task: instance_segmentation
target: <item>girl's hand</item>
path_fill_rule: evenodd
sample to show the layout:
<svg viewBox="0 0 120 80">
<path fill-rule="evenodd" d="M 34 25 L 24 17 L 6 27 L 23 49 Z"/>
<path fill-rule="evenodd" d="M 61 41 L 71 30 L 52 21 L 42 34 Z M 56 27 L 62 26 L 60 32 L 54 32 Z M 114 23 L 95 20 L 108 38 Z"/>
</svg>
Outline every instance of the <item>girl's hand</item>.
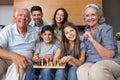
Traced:
<svg viewBox="0 0 120 80">
<path fill-rule="evenodd" d="M 73 57 L 71 56 L 63 56 L 65 57 L 61 58 L 60 63 L 67 63 L 72 60 Z"/>
</svg>

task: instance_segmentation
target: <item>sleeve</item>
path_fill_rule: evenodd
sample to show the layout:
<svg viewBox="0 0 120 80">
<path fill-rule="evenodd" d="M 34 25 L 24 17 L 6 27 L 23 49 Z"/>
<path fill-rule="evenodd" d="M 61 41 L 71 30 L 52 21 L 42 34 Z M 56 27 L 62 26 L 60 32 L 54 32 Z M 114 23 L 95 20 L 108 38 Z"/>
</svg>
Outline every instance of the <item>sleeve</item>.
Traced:
<svg viewBox="0 0 120 80">
<path fill-rule="evenodd" d="M 54 45 L 54 56 L 56 52 L 60 47 L 61 46 L 58 46 Z"/>
<path fill-rule="evenodd" d="M 81 41 L 80 48 L 81 51 L 84 50 L 86 51 L 86 47 L 83 41 L 82 43 Z"/>
<path fill-rule="evenodd" d="M 106 27 L 105 25 L 106 29 L 103 29 L 101 37 L 102 37 L 102 45 L 106 48 L 113 50 L 115 49 L 115 41 L 114 43 L 115 39 L 113 35 L 113 29 L 110 27 Z"/>
<path fill-rule="evenodd" d="M 40 42 L 36 42 L 36 44 L 34 48 L 34 51 L 38 53 L 40 53 L 41 47 L 41 42 L 39 41 Z"/>
<path fill-rule="evenodd" d="M 8 44 L 9 40 L 8 42 L 10 36 L 8 35 L 10 34 L 8 28 L 7 27 L 9 26 L 7 26 L 1 30 L 0 33 L 0 47 L 5 48 L 7 48 Z"/>
</svg>

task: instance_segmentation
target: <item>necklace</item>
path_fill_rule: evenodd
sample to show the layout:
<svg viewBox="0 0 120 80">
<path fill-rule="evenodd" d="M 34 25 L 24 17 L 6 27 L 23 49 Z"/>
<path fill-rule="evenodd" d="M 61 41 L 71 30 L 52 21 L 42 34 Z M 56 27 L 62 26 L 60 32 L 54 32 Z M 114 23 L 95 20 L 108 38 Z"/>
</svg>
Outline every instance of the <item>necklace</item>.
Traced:
<svg viewBox="0 0 120 80">
<path fill-rule="evenodd" d="M 94 28 L 89 28 L 92 30 L 96 30 L 97 27 L 92 27 Z"/>
<path fill-rule="evenodd" d="M 93 27 L 95 28 L 90 28 L 91 30 L 92 37 L 93 36 L 95 31 L 97 28 L 98 27 Z"/>
</svg>

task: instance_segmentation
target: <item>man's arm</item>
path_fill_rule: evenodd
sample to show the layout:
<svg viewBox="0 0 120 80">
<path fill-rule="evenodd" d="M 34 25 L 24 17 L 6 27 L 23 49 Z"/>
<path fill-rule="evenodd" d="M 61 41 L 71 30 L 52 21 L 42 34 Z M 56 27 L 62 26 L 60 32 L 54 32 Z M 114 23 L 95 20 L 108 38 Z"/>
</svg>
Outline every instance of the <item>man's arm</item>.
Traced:
<svg viewBox="0 0 120 80">
<path fill-rule="evenodd" d="M 13 61 L 14 64 L 15 62 L 18 73 L 20 68 L 24 71 L 25 71 L 29 63 L 28 62 L 28 61 L 25 56 L 20 55 L 14 52 L 11 52 L 4 49 L 0 48 L 0 58 L 7 59 Z"/>
</svg>

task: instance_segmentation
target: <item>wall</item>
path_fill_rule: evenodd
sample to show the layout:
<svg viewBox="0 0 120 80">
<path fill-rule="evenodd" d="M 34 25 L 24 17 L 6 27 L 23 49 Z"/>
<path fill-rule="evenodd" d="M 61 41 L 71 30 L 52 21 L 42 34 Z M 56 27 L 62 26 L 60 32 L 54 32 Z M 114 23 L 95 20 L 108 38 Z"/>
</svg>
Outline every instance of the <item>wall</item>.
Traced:
<svg viewBox="0 0 120 80">
<path fill-rule="evenodd" d="M 0 0 L 0 5 L 13 5 L 14 0 Z"/>
<path fill-rule="evenodd" d="M 120 0 L 103 0 L 103 8 L 104 14 L 106 18 L 106 23 L 111 24 L 109 25 L 113 26 L 114 31 L 114 35 L 116 32 L 120 32 Z"/>
<path fill-rule="evenodd" d="M 77 25 L 84 25 L 84 23 L 82 19 L 82 12 L 86 4 L 91 3 L 95 3 L 100 5 L 101 7 L 102 5 L 102 1 L 100 0 L 14 0 L 14 13 L 15 11 L 18 7 L 24 6 L 30 9 L 33 5 L 40 5 L 42 7 L 44 15 L 43 17 L 46 22 L 51 22 L 54 13 L 57 8 L 62 7 L 66 9 L 68 11 L 69 15 L 69 20 L 73 22 Z"/>
<path fill-rule="evenodd" d="M 13 6 L 11 5 L 0 5 L 0 25 L 7 25 L 11 23 L 12 23 L 13 17 Z"/>
</svg>

